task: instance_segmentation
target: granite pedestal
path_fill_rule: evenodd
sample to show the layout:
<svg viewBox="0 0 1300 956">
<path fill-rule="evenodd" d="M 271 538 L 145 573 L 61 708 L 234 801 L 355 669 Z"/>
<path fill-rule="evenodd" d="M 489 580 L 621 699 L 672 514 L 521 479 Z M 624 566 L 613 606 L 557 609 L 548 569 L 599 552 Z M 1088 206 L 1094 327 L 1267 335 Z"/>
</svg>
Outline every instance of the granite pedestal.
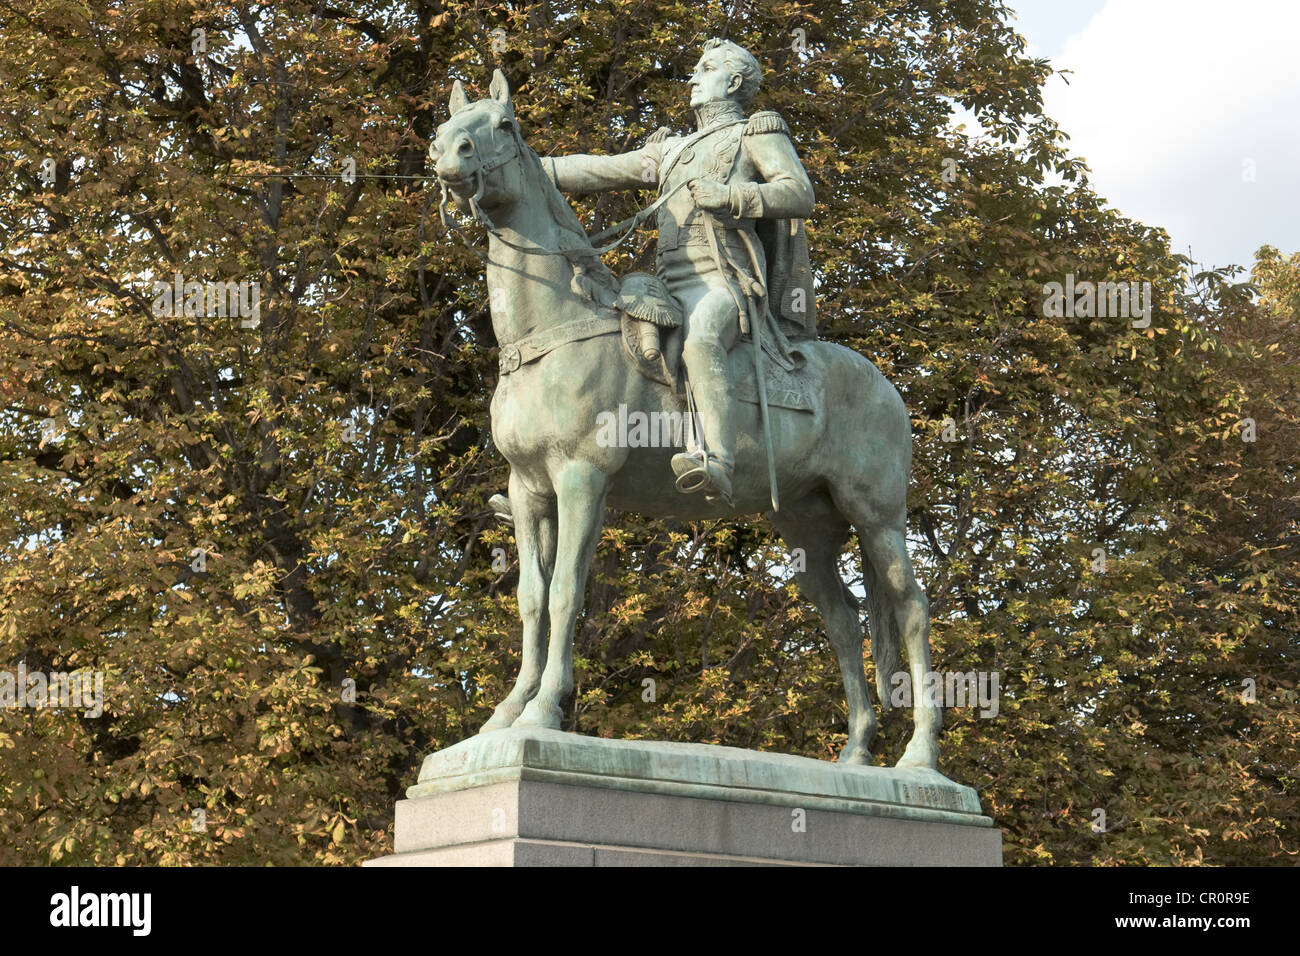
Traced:
<svg viewBox="0 0 1300 956">
<path fill-rule="evenodd" d="M 808 758 L 711 745 L 604 739 L 548 730 L 513 728 L 475 736 L 425 758 L 418 782 L 396 806 L 395 854 L 367 861 L 366 866 L 889 865 L 1001 866 L 1001 833 L 981 811 L 976 793 L 932 770 L 848 766 Z"/>
</svg>

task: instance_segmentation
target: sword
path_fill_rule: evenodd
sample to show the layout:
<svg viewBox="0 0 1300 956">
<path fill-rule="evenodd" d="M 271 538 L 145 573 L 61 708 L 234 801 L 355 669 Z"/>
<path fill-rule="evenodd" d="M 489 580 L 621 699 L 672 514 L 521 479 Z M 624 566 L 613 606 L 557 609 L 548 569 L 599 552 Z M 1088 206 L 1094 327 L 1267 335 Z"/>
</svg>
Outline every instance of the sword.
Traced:
<svg viewBox="0 0 1300 956">
<path fill-rule="evenodd" d="M 768 469 L 770 496 L 773 512 L 779 512 L 779 501 L 769 409 L 765 385 L 765 375 L 762 350 L 761 333 L 763 317 L 758 308 L 759 301 L 767 308 L 767 292 L 765 283 L 759 278 L 756 282 L 760 289 L 750 291 L 745 298 L 750 317 L 751 336 L 754 358 L 755 378 L 760 410 L 761 424 L 764 432 Z M 748 233 L 740 229 L 740 234 L 750 258 L 755 275 L 761 275 L 757 255 Z M 758 298 L 757 291 L 762 291 L 762 299 Z"/>
<path fill-rule="evenodd" d="M 773 512 L 779 512 L 779 500 L 776 477 L 770 419 L 765 384 L 765 377 L 761 344 L 761 332 L 762 318 L 756 314 L 753 306 L 754 300 L 751 296 L 746 296 L 751 316 L 750 322 L 756 381 L 762 425 L 765 439 L 771 504 Z"/>
</svg>

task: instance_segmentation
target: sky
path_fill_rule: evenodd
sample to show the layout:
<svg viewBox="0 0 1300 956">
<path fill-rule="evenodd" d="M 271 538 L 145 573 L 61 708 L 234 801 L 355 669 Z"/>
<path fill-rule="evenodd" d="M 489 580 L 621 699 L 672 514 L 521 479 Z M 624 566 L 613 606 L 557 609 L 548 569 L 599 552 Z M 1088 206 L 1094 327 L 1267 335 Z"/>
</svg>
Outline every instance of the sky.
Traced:
<svg viewBox="0 0 1300 956">
<path fill-rule="evenodd" d="M 1029 55 L 1050 58 L 1055 68 L 1073 71 L 1066 80 L 1054 75 L 1044 91 L 1045 110 L 1070 137 L 1069 150 L 1089 163 L 1092 188 L 1126 216 L 1168 231 L 1173 249 L 1206 266 L 1251 265 L 1257 248 L 1266 242 L 1288 252 L 1300 251 L 1300 0 L 1007 0 L 1016 14 L 1013 25 L 1029 44 Z"/>
</svg>

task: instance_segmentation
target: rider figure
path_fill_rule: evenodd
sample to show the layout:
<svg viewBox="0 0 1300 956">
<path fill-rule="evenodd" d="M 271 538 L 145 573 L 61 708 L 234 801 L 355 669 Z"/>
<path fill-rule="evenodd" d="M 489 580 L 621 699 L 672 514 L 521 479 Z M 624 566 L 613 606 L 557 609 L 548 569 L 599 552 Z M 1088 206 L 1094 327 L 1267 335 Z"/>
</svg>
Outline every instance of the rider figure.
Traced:
<svg viewBox="0 0 1300 956">
<path fill-rule="evenodd" d="M 749 52 L 727 40 L 711 39 L 706 44 L 689 83 L 698 130 L 693 136 L 654 136 L 640 149 L 613 156 L 582 154 L 543 158 L 543 167 L 559 189 L 576 195 L 621 188 L 643 188 L 652 181 L 671 196 L 658 210 L 657 273 L 683 308 L 685 337 L 682 354 L 700 422 L 703 444 L 672 458 L 679 488 L 730 501 L 735 460 L 736 420 L 728 353 L 749 325 L 748 299 L 767 292 L 768 264 L 755 229 L 756 220 L 804 220 L 812 213 L 813 189 L 793 146 L 786 124 L 776 112 L 757 112 L 746 120 L 743 110 L 760 87 L 761 67 Z"/>
</svg>

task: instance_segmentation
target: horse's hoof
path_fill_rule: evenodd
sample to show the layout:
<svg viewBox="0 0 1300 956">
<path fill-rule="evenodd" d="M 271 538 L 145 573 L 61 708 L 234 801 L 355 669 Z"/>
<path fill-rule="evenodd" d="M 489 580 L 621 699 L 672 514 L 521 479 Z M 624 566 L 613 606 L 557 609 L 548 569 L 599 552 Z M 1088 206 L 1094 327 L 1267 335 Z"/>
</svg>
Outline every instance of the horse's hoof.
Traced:
<svg viewBox="0 0 1300 956">
<path fill-rule="evenodd" d="M 868 749 L 861 747 L 850 749 L 846 747 L 839 756 L 837 762 L 845 765 L 870 766 L 872 762 L 870 751 Z"/>
<path fill-rule="evenodd" d="M 511 726 L 518 727 L 530 727 L 557 730 L 561 729 L 561 721 L 562 715 L 559 707 L 545 707 L 534 702 L 529 703 Z"/>
<path fill-rule="evenodd" d="M 523 695 L 516 693 L 510 693 L 496 708 L 493 714 L 480 730 L 479 733 L 507 729 L 517 721 L 526 705 L 527 698 L 520 699 Z"/>
<path fill-rule="evenodd" d="M 495 494 L 488 500 L 489 507 L 492 508 L 495 517 L 507 524 L 513 526 L 514 522 L 510 500 L 505 495 Z"/>
<path fill-rule="evenodd" d="M 914 738 L 909 743 L 903 755 L 895 766 L 899 768 L 917 767 L 931 769 L 937 769 L 937 747 L 932 743 L 918 740 Z"/>
</svg>

